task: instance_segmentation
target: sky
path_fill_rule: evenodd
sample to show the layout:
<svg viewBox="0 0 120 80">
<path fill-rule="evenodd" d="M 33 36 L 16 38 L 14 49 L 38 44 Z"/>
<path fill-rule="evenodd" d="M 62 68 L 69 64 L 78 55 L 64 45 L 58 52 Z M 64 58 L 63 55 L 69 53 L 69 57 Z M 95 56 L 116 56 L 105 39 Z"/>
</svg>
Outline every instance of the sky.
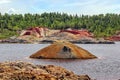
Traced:
<svg viewBox="0 0 120 80">
<path fill-rule="evenodd" d="M 0 0 L 0 11 L 2 14 L 6 13 L 13 14 L 11 13 L 16 14 L 21 14 L 30 13 L 34 14 L 36 13 L 40 14 L 46 12 L 57 12 L 64 13 L 62 12 L 74 15 L 76 14 L 81 15 L 81 14 L 88 15 L 95 15 L 99 14 L 114 13 L 119 14 L 120 12 L 120 0 Z"/>
</svg>

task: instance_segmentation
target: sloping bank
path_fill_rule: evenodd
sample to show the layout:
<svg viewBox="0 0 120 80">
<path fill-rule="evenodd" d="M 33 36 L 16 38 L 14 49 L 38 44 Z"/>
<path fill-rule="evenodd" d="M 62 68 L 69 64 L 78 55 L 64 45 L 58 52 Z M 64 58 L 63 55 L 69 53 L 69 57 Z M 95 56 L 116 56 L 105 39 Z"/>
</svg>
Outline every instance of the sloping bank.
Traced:
<svg viewBox="0 0 120 80">
<path fill-rule="evenodd" d="M 86 50 L 78 46 L 67 41 L 57 41 L 55 42 L 47 47 L 46 47 L 31 55 L 30 58 L 35 58 L 39 59 L 44 58 L 51 58 L 49 59 L 53 58 L 51 59 L 58 58 L 56 59 L 61 58 L 66 58 L 64 59 L 68 58 L 66 59 L 70 58 L 71 60 L 71 58 L 80 59 L 92 59 L 97 58 L 97 57 Z"/>
<path fill-rule="evenodd" d="M 61 67 L 52 65 L 42 66 L 44 65 L 32 65 L 34 64 L 18 61 L 20 62 L 10 62 L 0 63 L 0 80 L 92 80 L 88 77 L 90 76 L 84 75 L 77 75 L 72 72 L 65 69 Z"/>
</svg>

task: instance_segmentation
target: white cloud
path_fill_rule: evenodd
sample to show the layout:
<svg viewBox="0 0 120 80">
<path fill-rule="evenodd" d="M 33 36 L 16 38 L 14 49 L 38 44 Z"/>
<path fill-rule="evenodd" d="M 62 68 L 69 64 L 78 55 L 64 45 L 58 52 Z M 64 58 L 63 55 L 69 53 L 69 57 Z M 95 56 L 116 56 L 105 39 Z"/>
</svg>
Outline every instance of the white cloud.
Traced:
<svg viewBox="0 0 120 80">
<path fill-rule="evenodd" d="M 111 1 L 109 0 L 82 0 L 84 1 L 80 0 L 82 1 L 78 0 L 80 1 L 75 1 L 71 3 L 68 3 L 63 5 L 64 7 L 63 11 L 64 10 L 66 12 L 71 12 L 73 14 L 84 14 L 88 15 L 99 14 L 114 13 L 118 13 L 120 10 L 119 11 L 120 7 L 120 4 L 116 4 L 117 1 L 120 1 L 118 0 Z"/>
<path fill-rule="evenodd" d="M 10 0 L 0 0 L 0 4 L 10 3 L 12 1 Z"/>
<path fill-rule="evenodd" d="M 13 14 L 17 11 L 13 8 L 10 8 L 8 11 L 9 14 Z"/>
</svg>

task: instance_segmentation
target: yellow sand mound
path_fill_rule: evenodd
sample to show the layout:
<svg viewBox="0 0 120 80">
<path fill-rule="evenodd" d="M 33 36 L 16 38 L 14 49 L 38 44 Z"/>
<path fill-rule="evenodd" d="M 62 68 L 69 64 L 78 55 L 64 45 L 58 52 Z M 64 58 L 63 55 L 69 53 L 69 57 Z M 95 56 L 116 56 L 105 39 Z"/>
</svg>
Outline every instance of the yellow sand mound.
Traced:
<svg viewBox="0 0 120 80">
<path fill-rule="evenodd" d="M 56 41 L 56 42 L 52 44 L 47 47 L 46 47 L 31 55 L 30 58 L 38 58 L 36 59 L 45 58 L 75 58 L 86 59 L 90 59 L 97 58 L 97 57 L 93 55 L 89 52 L 88 51 L 83 49 L 80 47 L 78 47 L 78 46 L 66 41 Z"/>
</svg>

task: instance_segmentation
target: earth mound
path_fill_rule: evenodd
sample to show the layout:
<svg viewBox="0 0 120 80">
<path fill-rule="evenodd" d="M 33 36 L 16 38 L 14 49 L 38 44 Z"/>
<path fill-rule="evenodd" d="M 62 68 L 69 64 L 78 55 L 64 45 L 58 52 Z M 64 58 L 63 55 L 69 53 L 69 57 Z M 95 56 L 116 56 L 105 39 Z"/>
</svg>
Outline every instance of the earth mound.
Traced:
<svg viewBox="0 0 120 80">
<path fill-rule="evenodd" d="M 73 58 L 78 59 L 76 58 L 81 59 L 89 59 L 98 58 L 86 50 L 78 46 L 66 41 L 57 41 L 55 42 L 47 47 L 46 47 L 31 55 L 30 58 L 35 58 L 40 59 L 43 58 L 50 59 L 54 58 L 52 59 L 56 58 L 57 59 L 62 58 L 67 59 L 65 58 L 69 59 L 67 58 Z"/>
</svg>

